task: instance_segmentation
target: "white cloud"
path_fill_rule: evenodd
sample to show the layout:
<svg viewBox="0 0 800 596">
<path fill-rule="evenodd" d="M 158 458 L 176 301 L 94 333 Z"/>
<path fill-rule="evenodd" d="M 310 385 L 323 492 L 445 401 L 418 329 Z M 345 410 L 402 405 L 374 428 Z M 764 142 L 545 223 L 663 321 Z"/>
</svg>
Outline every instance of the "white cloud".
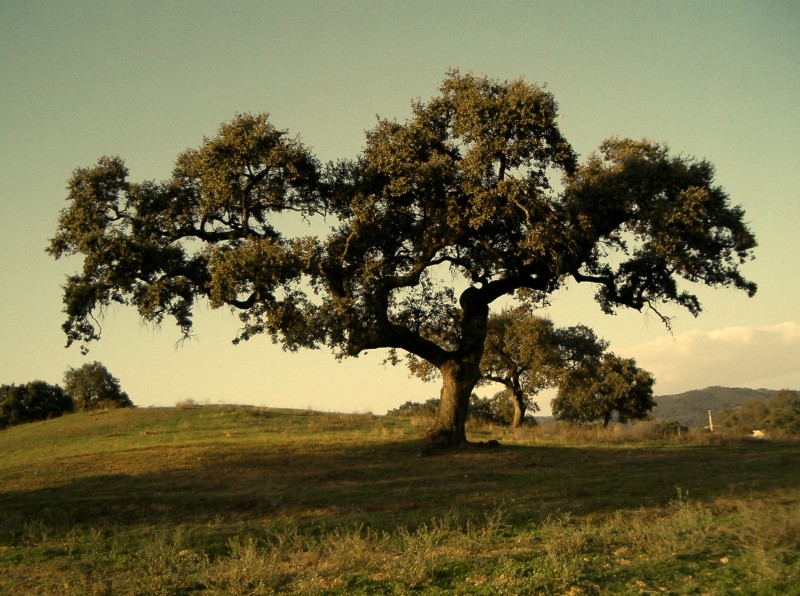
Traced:
<svg viewBox="0 0 800 596">
<path fill-rule="evenodd" d="M 639 365 L 655 374 L 657 383 L 655 389 L 657 394 L 667 394 L 714 385 L 800 389 L 800 325 L 796 322 L 785 322 L 776 325 L 752 327 L 729 327 L 708 331 L 693 331 L 652 341 L 620 351 L 620 355 L 634 357 Z"/>
</svg>

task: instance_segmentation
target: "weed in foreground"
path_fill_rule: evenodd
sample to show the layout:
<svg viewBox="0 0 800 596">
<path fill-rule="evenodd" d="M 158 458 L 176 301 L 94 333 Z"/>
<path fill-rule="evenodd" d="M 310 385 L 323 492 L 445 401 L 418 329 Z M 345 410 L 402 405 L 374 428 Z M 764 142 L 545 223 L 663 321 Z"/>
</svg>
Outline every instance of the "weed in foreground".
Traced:
<svg viewBox="0 0 800 596">
<path fill-rule="evenodd" d="M 483 594 L 570 593 L 722 592 L 733 587 L 770 592 L 790 591 L 800 577 L 797 548 L 800 514 L 797 504 L 722 503 L 714 506 L 686 501 L 672 503 L 660 511 L 618 512 L 592 520 L 562 514 L 534 524 L 510 526 L 500 509 L 477 521 L 451 513 L 414 528 L 402 527 L 383 532 L 364 526 L 303 532 L 293 525 L 243 529 L 231 537 L 216 554 L 202 548 L 207 539 L 198 528 L 144 529 L 128 533 L 116 528 L 74 530 L 62 536 L 42 533 L 33 525 L 18 544 L 0 551 L 3 566 L 15 561 L 14 571 L 0 580 L 0 592 L 36 591 L 43 594 L 96 593 L 190 593 L 264 594 L 277 593 L 458 593 Z"/>
</svg>

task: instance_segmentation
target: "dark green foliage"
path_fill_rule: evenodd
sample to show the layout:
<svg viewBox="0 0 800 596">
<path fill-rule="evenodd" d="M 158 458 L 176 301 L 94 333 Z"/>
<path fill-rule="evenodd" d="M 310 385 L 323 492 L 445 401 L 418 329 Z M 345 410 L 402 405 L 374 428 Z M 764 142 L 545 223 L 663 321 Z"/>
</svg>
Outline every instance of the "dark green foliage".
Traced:
<svg viewBox="0 0 800 596">
<path fill-rule="evenodd" d="M 506 425 L 510 424 L 513 417 L 513 407 L 507 397 L 502 395 L 489 398 L 482 398 L 473 393 L 470 400 L 469 415 L 469 420 L 488 424 L 497 424 Z"/>
<path fill-rule="evenodd" d="M 769 399 L 761 401 L 751 401 L 731 409 L 722 411 L 716 416 L 715 425 L 721 428 L 733 429 L 740 432 L 749 433 L 754 430 L 761 430 L 768 434 L 793 435 L 800 435 L 800 393 L 788 390 L 776 391 Z"/>
<path fill-rule="evenodd" d="M 5 428 L 23 423 L 54 418 L 73 411 L 73 402 L 61 387 L 51 385 L 42 381 L 35 381 L 22 385 L 0 385 L 0 428 Z"/>
<path fill-rule="evenodd" d="M 69 368 L 64 375 L 65 390 L 72 399 L 77 410 L 86 410 L 122 407 L 133 407 L 133 403 L 127 394 L 121 390 L 119 380 L 115 377 L 100 363 L 94 362 L 85 364 L 79 368 Z"/>
<path fill-rule="evenodd" d="M 581 366 L 570 372 L 561 383 L 557 396 L 553 399 L 552 410 L 555 418 L 580 423 L 600 421 L 607 426 L 615 413 L 620 423 L 636 420 L 647 419 L 655 403 L 653 397 L 653 387 L 655 380 L 651 374 L 639 368 L 634 359 L 624 359 L 612 354 L 606 354 L 601 359 Z"/>
</svg>

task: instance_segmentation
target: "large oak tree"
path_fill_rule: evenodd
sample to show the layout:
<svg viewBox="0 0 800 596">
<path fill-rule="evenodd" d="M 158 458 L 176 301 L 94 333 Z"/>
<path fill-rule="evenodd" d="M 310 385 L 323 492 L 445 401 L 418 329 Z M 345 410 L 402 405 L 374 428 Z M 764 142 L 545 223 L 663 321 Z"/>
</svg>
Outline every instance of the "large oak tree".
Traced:
<svg viewBox="0 0 800 596">
<path fill-rule="evenodd" d="M 226 304 L 242 312 L 241 340 L 266 332 L 288 349 L 328 346 L 339 356 L 353 356 L 370 349 L 389 348 L 395 357 L 404 352 L 437 368 L 443 380 L 437 420 L 430 436 L 448 444 L 463 444 L 469 395 L 479 379 L 490 305 L 504 295 L 538 302 L 569 281 L 596 286 L 599 306 L 608 313 L 619 307 L 658 309 L 662 303 L 678 303 L 695 315 L 701 310 L 697 296 L 679 286 L 678 279 L 739 288 L 752 295 L 757 288 L 738 271 L 756 244 L 741 211 L 715 183 L 711 164 L 669 154 L 667 147 L 644 140 L 610 139 L 582 164 L 557 127 L 557 105 L 550 92 L 522 80 L 499 81 L 449 72 L 436 98 L 415 104 L 406 122 L 381 119 L 366 136 L 366 146 L 358 158 L 322 167 L 306 147 L 273 126 L 266 115 L 241 115 L 221 127 L 217 135 L 178 156 L 170 180 L 133 184 L 121 158 L 101 158 L 95 166 L 76 170 L 69 183 L 68 203 L 49 247 L 52 256 L 83 255 L 83 268 L 67 280 L 64 296 L 68 342 L 97 340 L 100 332 L 95 316 L 111 303 L 131 304 L 149 322 L 172 316 L 185 334 L 191 333 L 193 307 L 206 297 L 215 308 Z M 299 237 L 279 228 L 286 212 L 324 218 L 332 227 L 327 235 Z"/>
</svg>

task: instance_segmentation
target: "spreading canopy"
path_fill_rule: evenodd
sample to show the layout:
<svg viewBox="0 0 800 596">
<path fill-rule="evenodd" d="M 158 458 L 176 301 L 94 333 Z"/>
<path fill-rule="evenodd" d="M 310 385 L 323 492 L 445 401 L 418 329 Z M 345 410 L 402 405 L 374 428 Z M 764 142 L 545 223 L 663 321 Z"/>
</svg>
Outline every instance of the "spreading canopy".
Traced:
<svg viewBox="0 0 800 596">
<path fill-rule="evenodd" d="M 520 79 L 502 82 L 455 71 L 448 74 L 436 98 L 415 104 L 407 122 L 381 119 L 367 135 L 364 151 L 355 159 L 322 166 L 300 142 L 274 127 L 266 115 L 239 115 L 196 149 L 179 154 L 170 180 L 132 184 L 121 158 L 103 158 L 94 166 L 76 170 L 68 186 L 68 202 L 48 251 L 54 256 L 83 255 L 83 270 L 68 278 L 64 291 L 68 343 L 97 340 L 101 333 L 95 316 L 111 303 L 131 304 L 149 322 L 172 316 L 185 334 L 191 334 L 193 310 L 199 298 L 208 298 L 212 307 L 228 305 L 241 313 L 240 340 L 264 332 L 287 348 L 328 346 L 342 357 L 381 347 L 407 353 L 441 371 L 444 380 L 437 432 L 462 443 L 468 399 L 479 377 L 490 303 L 505 295 L 538 302 L 568 281 L 595 284 L 598 302 L 606 312 L 622 306 L 638 309 L 674 302 L 697 314 L 701 307 L 695 295 L 679 287 L 678 279 L 756 291 L 738 270 L 756 245 L 739 208 L 730 206 L 726 193 L 713 182 L 713 168 L 706 162 L 671 156 L 667 148 L 647 141 L 610 139 L 582 165 L 558 129 L 556 103 L 550 92 Z M 327 235 L 299 237 L 280 225 L 287 213 L 323 219 L 331 228 Z"/>
<path fill-rule="evenodd" d="M 267 115 L 241 115 L 221 126 L 217 137 L 205 140 L 198 150 L 187 150 L 177 157 L 171 180 L 160 182 L 129 183 L 128 171 L 120 157 L 102 157 L 95 166 L 76 169 L 68 184 L 68 207 L 60 214 L 57 232 L 48 249 L 55 258 L 73 254 L 83 255 L 83 271 L 68 278 L 64 295 L 68 343 L 94 341 L 100 338 L 100 326 L 95 316 L 113 302 L 135 306 L 144 320 L 159 323 L 168 316 L 173 318 L 187 337 L 192 330 L 192 311 L 199 297 L 209 298 L 213 307 L 228 304 L 244 312 L 243 338 L 262 331 L 284 335 L 288 346 L 314 343 L 313 339 L 295 337 L 284 320 L 307 306 L 304 290 L 296 289 L 302 265 L 298 243 L 287 240 L 270 222 L 276 214 L 288 211 L 308 214 L 320 210 L 318 164 L 302 145 L 271 125 Z"/>
</svg>

